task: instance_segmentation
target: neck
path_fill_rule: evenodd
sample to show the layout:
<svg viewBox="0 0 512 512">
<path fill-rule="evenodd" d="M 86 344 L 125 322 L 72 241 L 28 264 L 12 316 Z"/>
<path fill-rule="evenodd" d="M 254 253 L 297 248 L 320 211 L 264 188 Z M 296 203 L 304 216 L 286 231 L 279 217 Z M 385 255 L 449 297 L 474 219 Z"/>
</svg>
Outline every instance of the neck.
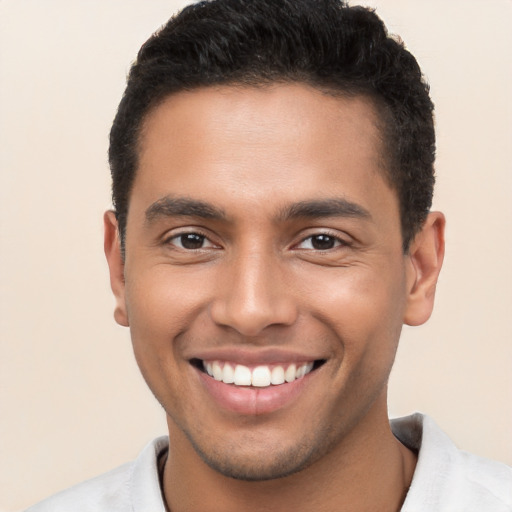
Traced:
<svg viewBox="0 0 512 512">
<path fill-rule="evenodd" d="M 265 481 L 243 481 L 229 478 L 210 468 L 198 456 L 183 433 L 170 420 L 169 425 L 171 444 L 170 453 L 165 466 L 163 481 L 164 493 L 170 512 L 183 512 L 194 510 L 205 512 L 229 512 L 243 510 L 247 512 L 270 510 L 277 512 L 305 512 L 313 509 L 318 512 L 328 511 L 351 512 L 374 510 L 381 512 L 395 512 L 400 510 L 412 478 L 416 462 L 416 456 L 396 439 L 391 432 L 385 408 L 383 414 L 372 410 L 333 450 L 307 468 L 288 477 Z"/>
</svg>

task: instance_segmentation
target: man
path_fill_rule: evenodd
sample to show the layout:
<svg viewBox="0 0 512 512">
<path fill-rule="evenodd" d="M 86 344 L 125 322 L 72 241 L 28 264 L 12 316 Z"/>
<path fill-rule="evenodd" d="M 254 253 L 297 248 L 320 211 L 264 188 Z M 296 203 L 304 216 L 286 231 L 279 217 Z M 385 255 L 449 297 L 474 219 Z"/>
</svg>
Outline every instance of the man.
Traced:
<svg viewBox="0 0 512 512">
<path fill-rule="evenodd" d="M 431 211 L 435 141 L 430 97 L 416 61 L 386 30 L 374 12 L 332 0 L 217 0 L 186 8 L 141 48 L 111 131 L 110 157 L 115 211 L 105 213 L 105 248 L 116 301 L 115 321 L 130 328 L 135 355 L 144 377 L 167 414 L 169 438 L 154 440 L 134 462 L 47 500 L 31 510 L 244 511 L 260 510 L 395 511 L 512 510 L 511 473 L 508 467 L 459 452 L 429 418 L 418 415 L 388 423 L 386 386 L 403 324 L 419 325 L 429 319 L 444 251 L 444 215 Z"/>
</svg>

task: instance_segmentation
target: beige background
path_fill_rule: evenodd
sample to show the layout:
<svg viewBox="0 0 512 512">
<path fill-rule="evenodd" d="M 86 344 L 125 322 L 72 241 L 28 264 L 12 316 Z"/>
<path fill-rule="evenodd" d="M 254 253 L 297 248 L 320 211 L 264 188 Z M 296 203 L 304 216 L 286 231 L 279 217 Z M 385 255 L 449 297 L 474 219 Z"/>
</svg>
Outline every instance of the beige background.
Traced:
<svg viewBox="0 0 512 512">
<path fill-rule="evenodd" d="M 0 212 L 1 216 L 0 421 L 0 512 L 18 510 L 49 494 L 133 458 L 151 437 L 165 432 L 163 414 L 140 377 L 132 356 L 128 333 L 113 323 L 113 307 L 102 250 L 102 211 L 109 207 L 109 175 L 106 160 L 108 130 L 124 86 L 125 73 L 140 44 L 185 1 L 155 0 L 0 0 Z M 430 413 L 462 448 L 512 464 L 512 172 L 511 161 L 512 121 L 511 0 L 374 0 L 374 5 L 393 31 L 402 35 L 429 78 L 437 110 L 438 140 L 438 186 L 435 206 L 448 216 L 448 251 L 434 316 L 426 327 L 405 329 L 390 387 L 390 410 L 398 415 L 418 410 Z"/>
</svg>

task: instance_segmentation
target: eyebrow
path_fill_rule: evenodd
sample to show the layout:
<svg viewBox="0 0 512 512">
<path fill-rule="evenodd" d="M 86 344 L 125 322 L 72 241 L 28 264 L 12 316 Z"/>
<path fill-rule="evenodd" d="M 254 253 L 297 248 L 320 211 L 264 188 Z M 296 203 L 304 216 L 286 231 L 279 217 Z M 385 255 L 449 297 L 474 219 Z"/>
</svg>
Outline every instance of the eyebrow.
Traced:
<svg viewBox="0 0 512 512">
<path fill-rule="evenodd" d="M 371 220 L 372 216 L 368 210 L 358 204 L 342 198 L 331 198 L 329 199 L 302 201 L 283 208 L 278 217 L 281 220 L 290 220 L 298 218 L 310 218 L 335 217 L 341 217 L 358 218 L 366 220 Z"/>
<path fill-rule="evenodd" d="M 222 210 L 208 203 L 198 200 L 182 197 L 165 196 L 150 205 L 145 212 L 146 222 L 150 223 L 162 217 L 181 216 L 197 217 L 206 219 L 223 220 L 227 217 Z"/>
<path fill-rule="evenodd" d="M 306 218 L 345 217 L 371 220 L 370 212 L 358 204 L 342 198 L 332 198 L 320 200 L 308 200 L 294 203 L 281 209 L 276 217 L 278 221 L 285 221 L 300 218 Z M 206 202 L 185 197 L 166 196 L 151 204 L 145 211 L 146 222 L 150 223 L 162 217 L 185 216 L 216 220 L 226 220 L 227 216 L 223 210 Z"/>
</svg>

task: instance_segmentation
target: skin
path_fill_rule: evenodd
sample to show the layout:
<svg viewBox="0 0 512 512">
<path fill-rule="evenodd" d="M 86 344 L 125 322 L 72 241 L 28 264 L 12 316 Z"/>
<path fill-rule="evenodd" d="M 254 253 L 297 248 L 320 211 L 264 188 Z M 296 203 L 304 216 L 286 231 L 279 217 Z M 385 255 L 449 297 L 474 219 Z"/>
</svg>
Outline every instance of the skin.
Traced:
<svg viewBox="0 0 512 512">
<path fill-rule="evenodd" d="M 291 510 L 382 511 L 399 510 L 414 471 L 415 455 L 393 438 L 387 417 L 387 383 L 403 323 L 419 325 L 429 318 L 444 250 L 444 216 L 432 212 L 407 253 L 403 254 L 397 194 L 383 177 L 382 151 L 374 106 L 366 98 L 334 98 L 302 84 L 258 88 L 214 87 L 172 95 L 147 116 L 140 142 L 140 162 L 130 199 L 126 235 L 126 256 L 123 262 L 114 213 L 105 214 L 105 248 L 117 303 L 115 317 L 120 325 L 130 326 L 135 355 L 145 380 L 167 413 L 171 447 L 163 478 L 165 499 L 171 511 Z M 204 386 L 200 372 L 190 359 L 217 351 L 270 360 L 277 353 L 324 362 L 306 378 L 298 396 L 272 412 L 260 413 L 257 399 L 251 413 L 238 413 L 218 405 Z M 184 233 L 198 233 L 198 249 L 184 248 Z M 327 246 L 319 246 L 320 235 L 328 235 Z M 203 204 L 191 212 L 190 199 Z M 301 205 L 310 205 L 307 215 Z"/>
</svg>

